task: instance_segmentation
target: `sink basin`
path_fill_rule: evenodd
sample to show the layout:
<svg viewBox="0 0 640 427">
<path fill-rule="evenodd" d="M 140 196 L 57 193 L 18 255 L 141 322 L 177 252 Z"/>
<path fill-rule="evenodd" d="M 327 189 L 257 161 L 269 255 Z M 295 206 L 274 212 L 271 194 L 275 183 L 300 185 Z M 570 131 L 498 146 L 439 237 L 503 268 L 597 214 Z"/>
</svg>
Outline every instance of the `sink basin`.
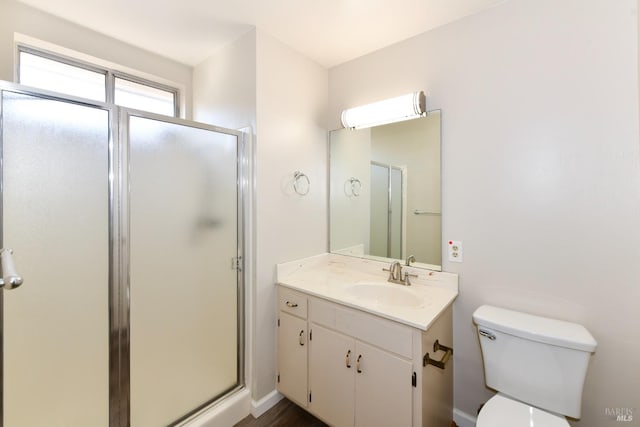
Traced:
<svg viewBox="0 0 640 427">
<path fill-rule="evenodd" d="M 348 287 L 346 291 L 349 295 L 365 303 L 399 307 L 401 306 L 415 308 L 420 307 L 424 305 L 424 299 L 413 292 L 408 288 L 399 285 L 383 283 L 357 283 Z"/>
</svg>

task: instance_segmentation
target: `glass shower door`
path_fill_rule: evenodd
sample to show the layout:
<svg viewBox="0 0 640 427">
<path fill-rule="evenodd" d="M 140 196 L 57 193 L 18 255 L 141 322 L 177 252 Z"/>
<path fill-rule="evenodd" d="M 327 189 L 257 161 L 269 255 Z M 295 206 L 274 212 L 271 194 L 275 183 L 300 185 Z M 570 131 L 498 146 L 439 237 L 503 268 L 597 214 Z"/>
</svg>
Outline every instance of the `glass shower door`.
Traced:
<svg viewBox="0 0 640 427">
<path fill-rule="evenodd" d="M 396 259 L 400 259 L 405 258 L 402 249 L 403 244 L 402 239 L 403 217 L 403 182 L 402 169 L 392 166 L 389 169 L 389 190 L 390 196 L 389 203 L 390 207 L 389 214 L 389 233 L 390 237 L 388 257 Z"/>
<path fill-rule="evenodd" d="M 90 101 L 68 100 L 3 83 L 0 87 L 1 247 L 13 249 L 16 268 L 25 281 L 19 288 L 0 290 L 0 427 L 158 426 L 171 424 L 243 384 L 242 355 L 242 227 L 242 141 L 239 132 L 153 115 L 143 117 L 116 107 Z"/>
<path fill-rule="evenodd" d="M 126 115 L 129 145 L 129 209 L 130 291 L 131 425 L 135 427 L 167 425 L 235 387 L 239 382 L 238 335 L 238 273 L 234 259 L 240 254 L 238 211 L 238 165 L 239 143 L 237 135 L 151 118 Z"/>
<path fill-rule="evenodd" d="M 371 191 L 370 210 L 371 214 L 370 223 L 370 254 L 375 256 L 388 257 L 389 239 L 389 170 L 387 166 L 378 164 L 372 162 L 370 167 L 371 173 Z"/>
<path fill-rule="evenodd" d="M 2 416 L 4 427 L 42 426 L 53 427 L 108 426 L 109 419 L 109 110 L 7 91 L 2 91 L 2 135 L 2 246 L 13 249 L 16 268 L 25 281 L 18 289 L 0 291 L 3 315 Z"/>
<path fill-rule="evenodd" d="M 403 222 L 404 218 L 403 205 L 403 171 L 401 167 L 383 164 L 372 161 L 370 165 L 371 178 L 370 239 L 370 255 L 399 259 L 403 258 Z"/>
</svg>

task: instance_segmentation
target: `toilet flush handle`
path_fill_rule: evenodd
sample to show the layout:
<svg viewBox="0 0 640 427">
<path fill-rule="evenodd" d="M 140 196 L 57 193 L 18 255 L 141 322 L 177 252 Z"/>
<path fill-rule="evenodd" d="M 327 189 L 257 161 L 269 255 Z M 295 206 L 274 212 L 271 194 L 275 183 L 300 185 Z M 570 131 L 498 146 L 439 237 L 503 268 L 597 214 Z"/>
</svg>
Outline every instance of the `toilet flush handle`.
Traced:
<svg viewBox="0 0 640 427">
<path fill-rule="evenodd" d="M 496 338 L 495 334 L 489 331 L 481 329 L 478 329 L 480 335 L 485 337 L 491 340 L 495 340 Z"/>
</svg>

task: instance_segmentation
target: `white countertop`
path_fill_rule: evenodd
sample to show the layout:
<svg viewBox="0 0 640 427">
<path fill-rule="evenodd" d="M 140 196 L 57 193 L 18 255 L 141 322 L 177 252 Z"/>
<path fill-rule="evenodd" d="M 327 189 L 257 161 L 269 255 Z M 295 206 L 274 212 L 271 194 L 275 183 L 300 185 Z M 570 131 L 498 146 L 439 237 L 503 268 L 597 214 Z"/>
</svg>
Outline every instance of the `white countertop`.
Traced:
<svg viewBox="0 0 640 427">
<path fill-rule="evenodd" d="M 411 280 L 411 287 L 387 282 L 388 273 L 381 270 L 389 267 L 389 263 L 335 254 L 320 255 L 277 265 L 277 281 L 280 285 L 389 319 L 426 331 L 443 311 L 452 304 L 458 293 L 458 274 L 432 271 L 410 267 L 403 267 L 403 270 L 419 276 Z M 400 287 L 399 293 L 419 302 L 409 306 L 398 303 L 391 305 L 368 298 L 360 298 L 353 293 L 354 285 L 373 282 L 377 286 Z"/>
</svg>

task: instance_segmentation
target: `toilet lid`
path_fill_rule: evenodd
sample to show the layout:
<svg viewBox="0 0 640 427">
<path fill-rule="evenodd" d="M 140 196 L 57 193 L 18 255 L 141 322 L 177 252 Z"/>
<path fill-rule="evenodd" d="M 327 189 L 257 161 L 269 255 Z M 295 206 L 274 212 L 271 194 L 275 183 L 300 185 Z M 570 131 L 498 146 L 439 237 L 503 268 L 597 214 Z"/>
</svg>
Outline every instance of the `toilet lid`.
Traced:
<svg viewBox="0 0 640 427">
<path fill-rule="evenodd" d="M 569 427 L 569 424 L 565 418 L 539 409 L 511 399 L 501 394 L 497 394 L 488 401 L 482 408 L 477 419 L 476 427 Z"/>
</svg>

